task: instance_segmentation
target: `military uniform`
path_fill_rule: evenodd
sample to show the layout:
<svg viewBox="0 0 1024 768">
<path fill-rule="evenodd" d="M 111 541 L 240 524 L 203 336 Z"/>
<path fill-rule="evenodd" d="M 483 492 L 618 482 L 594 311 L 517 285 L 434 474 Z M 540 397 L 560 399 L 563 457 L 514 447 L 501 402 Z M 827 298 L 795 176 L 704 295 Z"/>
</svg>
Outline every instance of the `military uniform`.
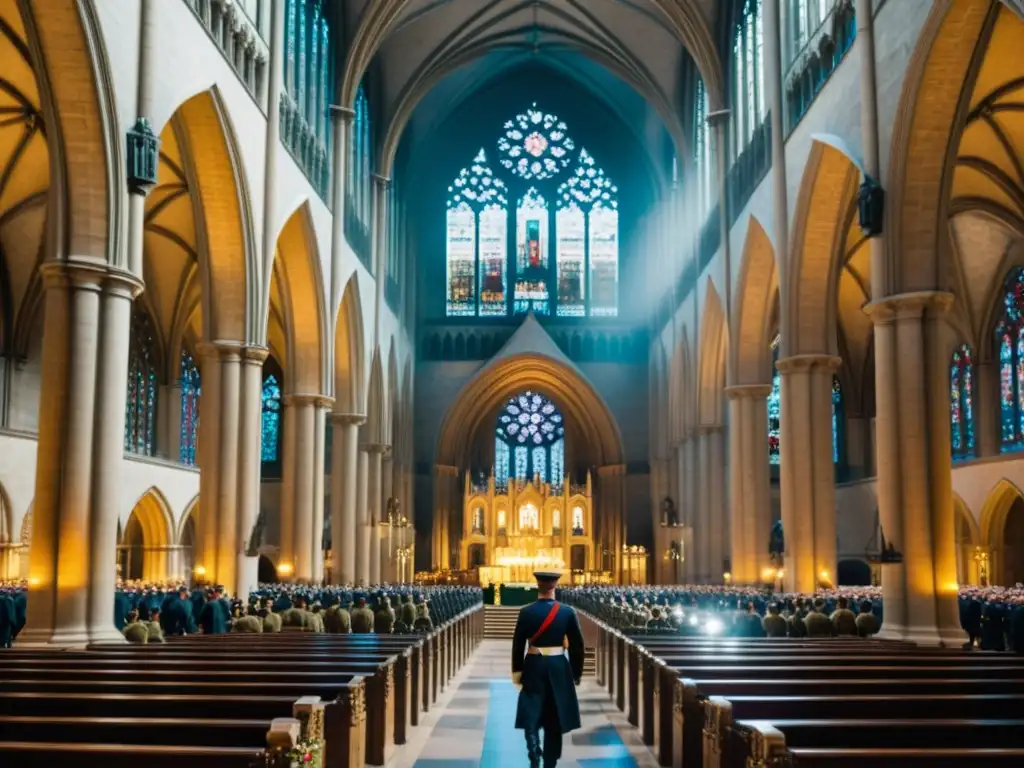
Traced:
<svg viewBox="0 0 1024 768">
<path fill-rule="evenodd" d="M 351 632 L 351 618 L 348 611 L 339 604 L 335 604 L 326 610 L 324 614 L 323 621 L 326 632 L 333 634 L 347 634 Z"/>
<path fill-rule="evenodd" d="M 357 606 L 351 613 L 351 628 L 353 633 L 364 634 L 373 633 L 374 625 L 374 614 L 366 605 L 365 597 L 359 597 Z"/>
<path fill-rule="evenodd" d="M 584 642 L 578 618 L 574 610 L 551 599 L 544 598 L 522 608 L 517 619 L 512 648 L 512 674 L 514 683 L 521 686 L 518 701 L 515 727 L 524 731 L 531 768 L 539 768 L 542 753 L 539 730 L 544 729 L 543 758 L 545 768 L 553 768 L 561 756 L 563 734 L 580 728 L 580 713 L 575 688 L 583 674 Z M 542 582 L 558 579 L 558 574 L 539 572 L 534 575 Z M 568 659 L 564 653 L 567 645 Z"/>
<path fill-rule="evenodd" d="M 807 631 L 807 636 L 811 638 L 820 637 L 830 637 L 832 634 L 832 623 L 827 616 L 819 612 L 817 607 L 805 617 L 804 621 Z"/>
<path fill-rule="evenodd" d="M 378 603 L 378 607 L 374 619 L 374 632 L 380 634 L 392 634 L 395 622 L 395 614 L 390 604 L 390 599 L 386 596 L 380 596 Z"/>
</svg>

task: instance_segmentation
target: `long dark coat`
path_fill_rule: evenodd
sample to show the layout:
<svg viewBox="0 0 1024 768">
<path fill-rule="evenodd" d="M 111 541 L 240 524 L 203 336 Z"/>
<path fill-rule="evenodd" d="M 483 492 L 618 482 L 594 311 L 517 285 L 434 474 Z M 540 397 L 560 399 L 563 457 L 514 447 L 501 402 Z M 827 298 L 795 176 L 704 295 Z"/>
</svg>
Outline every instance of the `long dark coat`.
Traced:
<svg viewBox="0 0 1024 768">
<path fill-rule="evenodd" d="M 522 688 L 519 695 L 515 728 L 520 729 L 556 728 L 563 733 L 580 728 L 580 715 L 575 683 L 582 677 L 584 658 L 584 640 L 577 615 L 570 606 L 560 605 L 556 617 L 534 643 L 538 647 L 563 647 L 568 642 L 569 659 L 562 655 L 528 655 L 526 651 L 531 637 L 539 630 L 552 608 L 554 600 L 542 599 L 520 609 L 513 640 L 512 663 L 513 680 L 521 680 Z M 545 711 L 545 698 L 550 687 L 556 711 Z"/>
</svg>

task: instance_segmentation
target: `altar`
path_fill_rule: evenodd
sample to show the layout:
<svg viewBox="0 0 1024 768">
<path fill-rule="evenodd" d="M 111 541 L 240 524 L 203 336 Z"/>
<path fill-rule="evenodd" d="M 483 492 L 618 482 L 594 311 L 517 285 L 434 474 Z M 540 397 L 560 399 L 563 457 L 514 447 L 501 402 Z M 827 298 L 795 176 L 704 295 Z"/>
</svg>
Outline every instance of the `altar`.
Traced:
<svg viewBox="0 0 1024 768">
<path fill-rule="evenodd" d="M 590 573 L 595 569 L 592 484 L 588 473 L 585 485 L 572 485 L 566 477 L 558 486 L 544 482 L 538 474 L 531 479 L 511 477 L 499 484 L 493 475 L 484 483 L 473 484 L 468 472 L 465 477 L 463 527 L 460 549 L 460 568 L 477 570 L 481 585 L 531 583 L 536 570 L 554 571 L 564 575 L 563 583 L 572 583 L 574 574 Z"/>
</svg>

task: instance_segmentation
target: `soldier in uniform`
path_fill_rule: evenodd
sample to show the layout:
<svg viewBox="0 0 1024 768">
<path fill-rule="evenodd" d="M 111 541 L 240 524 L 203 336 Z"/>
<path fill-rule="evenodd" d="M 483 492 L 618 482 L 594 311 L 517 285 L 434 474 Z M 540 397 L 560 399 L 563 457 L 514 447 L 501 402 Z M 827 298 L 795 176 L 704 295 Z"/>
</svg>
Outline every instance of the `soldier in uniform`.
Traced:
<svg viewBox="0 0 1024 768">
<path fill-rule="evenodd" d="M 351 632 L 351 619 L 348 610 L 339 603 L 336 603 L 328 608 L 324 614 L 323 622 L 327 633 L 334 634 L 347 634 Z"/>
<path fill-rule="evenodd" d="M 374 632 L 378 634 L 392 634 L 395 622 L 395 614 L 391 606 L 389 597 L 381 593 L 378 597 L 378 605 L 374 621 Z"/>
<path fill-rule="evenodd" d="M 357 599 L 357 607 L 351 613 L 351 629 L 353 633 L 360 634 L 366 634 L 373 633 L 374 617 L 373 611 L 366 606 L 366 597 L 360 595 Z"/>
<path fill-rule="evenodd" d="M 512 656 L 512 682 L 520 687 L 515 727 L 524 731 L 531 768 L 540 768 L 542 756 L 544 768 L 554 768 L 562 753 L 562 734 L 580 728 L 580 711 L 575 689 L 583 674 L 584 642 L 578 618 L 572 607 L 562 605 L 555 600 L 555 589 L 560 573 L 539 571 L 534 574 L 538 584 L 538 600 L 520 610 L 514 633 Z M 540 729 L 544 731 L 543 750 L 540 739 Z"/>
</svg>

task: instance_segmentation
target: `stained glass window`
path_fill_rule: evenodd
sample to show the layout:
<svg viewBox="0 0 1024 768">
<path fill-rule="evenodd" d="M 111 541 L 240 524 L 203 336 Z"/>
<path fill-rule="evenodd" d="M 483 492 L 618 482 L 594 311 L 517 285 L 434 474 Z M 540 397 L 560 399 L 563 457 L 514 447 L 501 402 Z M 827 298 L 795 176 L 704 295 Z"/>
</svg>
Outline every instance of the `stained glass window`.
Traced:
<svg viewBox="0 0 1024 768">
<path fill-rule="evenodd" d="M 264 378 L 262 393 L 261 457 L 262 462 L 273 463 L 278 461 L 279 455 L 281 408 L 281 388 L 277 377 L 273 374 L 269 374 Z"/>
<path fill-rule="evenodd" d="M 575 201 L 560 199 L 558 203 L 559 208 L 556 214 L 556 257 L 558 281 L 558 297 L 557 316 L 585 316 L 585 263 L 586 257 L 585 216 Z"/>
<path fill-rule="evenodd" d="M 509 399 L 498 415 L 496 426 L 496 465 L 500 464 L 498 459 L 512 447 L 515 463 L 514 470 L 516 478 L 531 478 L 536 474 L 545 482 L 560 487 L 564 470 L 564 423 L 562 415 L 555 404 L 546 397 L 536 392 L 527 391 Z"/>
<path fill-rule="evenodd" d="M 538 315 L 549 315 L 548 268 L 548 203 L 535 187 L 531 187 L 518 202 L 516 214 L 517 219 L 516 236 L 516 279 L 514 297 L 514 314 L 524 314 L 532 309 Z"/>
<path fill-rule="evenodd" d="M 776 465 L 780 464 L 781 428 L 781 375 L 774 364 L 778 359 L 780 337 L 777 333 L 771 343 L 773 364 L 772 369 L 772 383 L 767 402 L 768 424 L 768 437 L 769 459 L 770 463 Z"/>
<path fill-rule="evenodd" d="M 707 93 L 702 79 L 697 79 L 696 88 L 694 114 L 694 159 L 698 174 L 699 194 L 701 210 L 707 212 L 712 206 L 712 199 L 713 159 L 711 153 L 710 131 L 707 123 L 708 113 Z"/>
<path fill-rule="evenodd" d="M 138 308 L 133 312 L 131 324 L 128 381 L 125 421 L 124 448 L 126 452 L 149 456 L 155 455 L 156 446 L 155 437 L 157 387 L 156 348 L 152 326 L 148 313 L 144 309 Z"/>
<path fill-rule="evenodd" d="M 766 116 L 765 88 L 762 44 L 763 36 L 762 0 L 746 0 L 741 14 L 734 29 L 732 64 L 733 68 L 732 109 L 734 117 L 733 129 L 734 157 L 738 157 L 750 142 L 755 131 Z"/>
<path fill-rule="evenodd" d="M 510 452 L 509 445 L 502 440 L 496 438 L 495 449 L 495 471 L 496 484 L 502 486 L 506 485 L 509 477 L 510 469 Z"/>
<path fill-rule="evenodd" d="M 556 174 L 569 165 L 575 145 L 573 139 L 569 136 L 566 124 L 554 115 L 541 111 L 535 103 L 529 109 L 503 124 L 504 133 L 498 142 L 498 149 L 501 154 L 501 165 L 523 179 L 543 180 Z"/>
<path fill-rule="evenodd" d="M 843 443 L 842 437 L 844 420 L 843 411 L 843 400 L 841 386 L 838 378 L 834 376 L 832 384 L 831 406 L 832 426 L 832 446 L 833 464 L 839 464 L 842 453 Z"/>
<path fill-rule="evenodd" d="M 1002 316 L 996 327 L 996 338 L 999 345 L 1001 425 L 1001 448 L 1003 452 L 1015 451 L 1024 447 L 1024 380 L 1024 269 L 1017 267 L 1012 270 L 1006 279 Z"/>
<path fill-rule="evenodd" d="M 506 233 L 507 201 L 505 183 L 495 177 L 481 148 L 470 166 L 461 170 L 448 188 L 447 235 L 446 243 L 447 285 L 446 314 L 450 316 L 475 316 L 478 310 L 476 289 L 479 284 L 479 311 L 481 315 L 506 315 Z M 479 283 L 477 276 L 477 258 L 480 262 Z"/>
<path fill-rule="evenodd" d="M 965 458 L 973 456 L 975 443 L 973 416 L 973 360 L 970 345 L 963 344 L 953 352 L 950 368 L 950 409 L 952 454 L 954 458 Z"/>
<path fill-rule="evenodd" d="M 181 391 L 181 430 L 179 456 L 179 461 L 184 464 L 192 466 L 196 464 L 198 431 L 199 423 L 199 407 L 201 392 L 200 374 L 192 355 L 187 351 L 183 349 L 181 355 L 179 384 Z"/>
</svg>

